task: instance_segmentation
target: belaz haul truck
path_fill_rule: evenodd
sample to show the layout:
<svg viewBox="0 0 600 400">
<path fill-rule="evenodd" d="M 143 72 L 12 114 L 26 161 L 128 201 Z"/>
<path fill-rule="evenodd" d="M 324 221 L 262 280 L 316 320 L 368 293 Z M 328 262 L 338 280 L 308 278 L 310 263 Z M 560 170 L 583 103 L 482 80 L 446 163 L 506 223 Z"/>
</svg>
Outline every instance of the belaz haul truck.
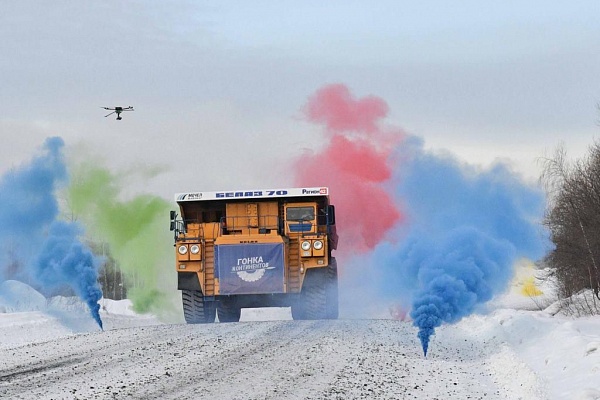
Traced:
<svg viewBox="0 0 600 400">
<path fill-rule="evenodd" d="M 172 210 L 170 229 L 174 231 L 176 266 L 178 277 L 178 289 L 182 291 L 183 310 L 186 323 L 212 323 L 217 313 L 220 322 L 235 322 L 240 320 L 241 308 L 266 307 L 291 307 L 293 319 L 336 319 L 338 315 L 338 279 L 336 259 L 331 256 L 337 245 L 334 206 L 329 203 L 329 189 L 325 187 L 181 193 L 174 197 L 180 208 L 180 216 Z"/>
</svg>

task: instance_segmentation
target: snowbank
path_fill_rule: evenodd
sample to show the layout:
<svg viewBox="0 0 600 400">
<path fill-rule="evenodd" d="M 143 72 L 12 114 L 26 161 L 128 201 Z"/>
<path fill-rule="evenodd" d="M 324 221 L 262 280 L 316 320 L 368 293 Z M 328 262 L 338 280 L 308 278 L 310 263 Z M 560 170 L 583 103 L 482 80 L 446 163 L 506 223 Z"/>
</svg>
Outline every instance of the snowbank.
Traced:
<svg viewBox="0 0 600 400">
<path fill-rule="evenodd" d="M 0 283 L 0 348 L 5 348 L 30 343 L 40 342 L 75 334 L 98 331 L 99 328 L 91 316 L 87 305 L 77 297 L 70 297 L 58 296 L 47 299 L 40 293 L 28 285 L 21 282 L 11 280 Z M 132 303 L 128 300 L 115 301 L 108 299 L 101 299 L 99 303 L 101 307 L 100 312 L 104 325 L 104 330 L 119 329 L 138 326 L 155 325 L 162 323 L 153 315 L 139 315 L 132 311 Z"/>
<path fill-rule="evenodd" d="M 40 293 L 25 283 L 13 280 L 8 280 L 0 283 L 0 313 L 9 313 L 27 311 L 38 311 L 45 310 L 47 306 L 46 298 Z"/>
<path fill-rule="evenodd" d="M 544 312 L 529 312 L 510 310 L 502 310 L 488 318 L 490 324 L 497 324 L 496 331 L 502 334 L 501 338 L 518 354 L 520 358 L 540 376 L 544 377 L 551 393 L 556 394 L 555 398 L 576 399 L 600 399 L 600 382 L 597 378 L 600 374 L 600 316 L 576 318 L 553 316 Z"/>
</svg>

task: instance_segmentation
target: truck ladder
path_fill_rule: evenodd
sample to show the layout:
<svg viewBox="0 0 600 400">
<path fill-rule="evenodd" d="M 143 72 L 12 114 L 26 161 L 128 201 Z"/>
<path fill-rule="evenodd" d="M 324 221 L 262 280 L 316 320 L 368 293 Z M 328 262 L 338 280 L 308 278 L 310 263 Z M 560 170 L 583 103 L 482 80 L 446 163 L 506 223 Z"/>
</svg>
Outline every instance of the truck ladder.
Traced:
<svg viewBox="0 0 600 400">
<path fill-rule="evenodd" d="M 287 293 L 296 293 L 300 292 L 301 286 L 300 265 L 299 242 L 299 237 L 289 237 L 289 259 L 288 278 Z"/>
<path fill-rule="evenodd" d="M 215 276 L 214 253 L 214 240 L 206 240 L 204 248 L 204 262 L 203 260 L 204 268 L 204 296 L 215 296 Z"/>
</svg>

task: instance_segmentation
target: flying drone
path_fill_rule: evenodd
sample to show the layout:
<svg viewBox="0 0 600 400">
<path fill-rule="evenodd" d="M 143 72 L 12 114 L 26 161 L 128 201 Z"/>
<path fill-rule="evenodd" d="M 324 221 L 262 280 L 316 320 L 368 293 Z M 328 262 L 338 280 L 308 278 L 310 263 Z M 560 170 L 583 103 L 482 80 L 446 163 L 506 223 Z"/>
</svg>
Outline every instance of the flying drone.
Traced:
<svg viewBox="0 0 600 400">
<path fill-rule="evenodd" d="M 121 112 L 128 111 L 134 111 L 133 107 L 132 106 L 124 107 L 118 107 L 118 106 L 113 108 L 105 107 L 101 107 L 104 108 L 104 109 L 112 111 L 112 112 L 104 116 L 107 117 L 115 113 L 117 114 L 117 116 L 116 120 L 120 120 L 123 118 L 120 116 Z"/>
</svg>

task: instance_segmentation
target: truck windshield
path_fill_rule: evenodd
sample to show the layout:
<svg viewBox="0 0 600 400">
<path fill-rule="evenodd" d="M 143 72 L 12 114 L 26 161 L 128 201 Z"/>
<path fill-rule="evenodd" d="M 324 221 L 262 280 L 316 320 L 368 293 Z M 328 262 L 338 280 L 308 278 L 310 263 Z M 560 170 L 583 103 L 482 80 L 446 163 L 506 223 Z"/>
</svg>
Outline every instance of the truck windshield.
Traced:
<svg viewBox="0 0 600 400">
<path fill-rule="evenodd" d="M 315 211 L 314 207 L 288 207 L 286 211 L 286 221 L 310 221 L 314 220 L 315 216 Z"/>
</svg>

